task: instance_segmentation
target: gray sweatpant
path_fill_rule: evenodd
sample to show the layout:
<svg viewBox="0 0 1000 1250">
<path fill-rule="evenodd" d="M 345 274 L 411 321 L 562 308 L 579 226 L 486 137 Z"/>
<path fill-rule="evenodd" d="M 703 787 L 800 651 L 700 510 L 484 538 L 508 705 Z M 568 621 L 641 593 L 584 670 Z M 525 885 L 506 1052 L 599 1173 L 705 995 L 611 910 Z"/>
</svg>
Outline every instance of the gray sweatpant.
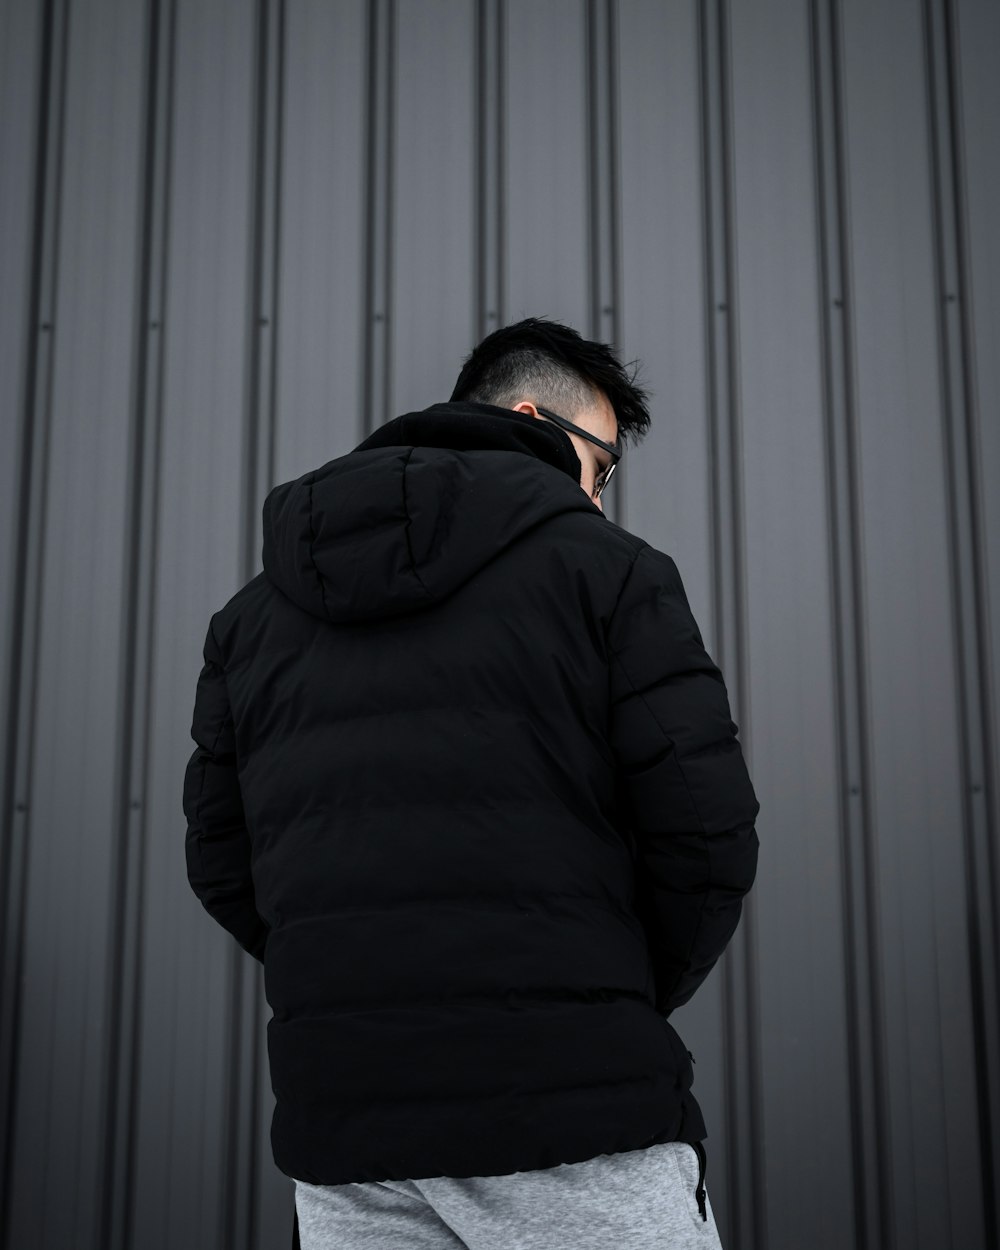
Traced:
<svg viewBox="0 0 1000 1250">
<path fill-rule="evenodd" d="M 598 1156 L 582 1162 L 497 1176 L 361 1182 L 336 1185 L 315 1185 L 295 1180 L 295 1195 L 301 1250 L 607 1250 L 722 1250 L 709 1199 L 704 1195 L 703 1216 L 698 1204 L 699 1158 L 693 1146 L 673 1141 L 639 1150 Z"/>
</svg>

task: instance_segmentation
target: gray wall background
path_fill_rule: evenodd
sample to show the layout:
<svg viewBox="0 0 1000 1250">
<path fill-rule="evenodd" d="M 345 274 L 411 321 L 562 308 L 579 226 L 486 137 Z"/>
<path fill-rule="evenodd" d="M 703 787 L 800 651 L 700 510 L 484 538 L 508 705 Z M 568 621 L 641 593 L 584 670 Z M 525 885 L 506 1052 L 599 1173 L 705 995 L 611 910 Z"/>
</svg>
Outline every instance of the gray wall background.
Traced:
<svg viewBox="0 0 1000 1250">
<path fill-rule="evenodd" d="M 484 332 L 526 314 L 552 315 L 620 345 L 654 389 L 654 428 L 616 477 L 609 512 L 677 560 L 709 649 L 723 669 L 762 809 L 760 875 L 736 942 L 677 1023 L 697 1059 L 697 1088 L 710 1125 L 709 1184 L 728 1250 L 970 1250 L 997 1246 L 1000 1055 L 998 928 L 1000 506 L 1000 5 L 975 0 L 0 0 L 0 536 L 3 838 L 0 991 L 0 1216 L 8 1250 L 252 1249 L 290 1245 L 293 1187 L 271 1162 L 262 973 L 204 913 L 185 881 L 180 786 L 207 617 L 259 569 L 261 501 L 270 486 L 345 452 L 385 418 L 447 398 L 464 354 Z"/>
</svg>

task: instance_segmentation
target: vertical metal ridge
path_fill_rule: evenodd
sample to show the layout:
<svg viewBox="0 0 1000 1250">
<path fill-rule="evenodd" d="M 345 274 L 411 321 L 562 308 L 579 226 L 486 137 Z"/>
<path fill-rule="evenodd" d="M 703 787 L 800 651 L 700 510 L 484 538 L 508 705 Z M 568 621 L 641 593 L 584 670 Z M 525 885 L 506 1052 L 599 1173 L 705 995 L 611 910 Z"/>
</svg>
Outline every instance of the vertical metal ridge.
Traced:
<svg viewBox="0 0 1000 1250">
<path fill-rule="evenodd" d="M 275 461 L 277 438 L 277 372 L 280 362 L 277 340 L 281 313 L 281 207 L 285 184 L 285 67 L 287 55 L 286 28 L 286 0 L 277 0 L 277 44 L 274 63 L 275 84 L 274 165 L 274 221 L 272 225 L 271 300 L 272 329 L 271 334 L 271 373 L 265 412 L 267 432 L 264 460 L 265 469 L 261 488 L 268 491 L 275 479 Z M 260 510 L 263 501 L 260 494 L 257 498 L 257 521 L 261 521 Z M 254 558 L 254 572 L 261 567 L 258 553 Z M 254 535 L 260 540 L 260 526 Z"/>
<path fill-rule="evenodd" d="M 260 570 L 261 512 L 263 501 L 274 482 L 276 446 L 276 379 L 278 364 L 278 319 L 279 315 L 282 142 L 284 95 L 285 0 L 261 0 L 255 74 L 254 151 L 251 190 L 250 254 L 248 260 L 250 298 L 245 377 L 247 426 L 248 430 L 241 578 L 248 581 Z"/>
<path fill-rule="evenodd" d="M 272 351 L 272 365 L 264 414 L 268 432 L 263 458 L 262 493 L 258 495 L 258 503 L 254 541 L 262 541 L 260 528 L 263 493 L 270 489 L 276 474 L 277 415 L 277 396 L 278 374 L 280 362 L 278 336 L 280 323 L 282 212 L 283 192 L 286 65 L 286 0 L 278 0 L 277 45 L 274 65 L 275 81 L 275 120 L 274 125 L 272 263 L 271 267 Z M 252 567 L 255 574 L 260 566 L 259 555 L 255 555 Z"/>
<path fill-rule="evenodd" d="M 836 716 L 840 785 L 843 932 L 847 1001 L 855 1221 L 861 1247 L 894 1250 L 895 1234 L 889 1170 L 888 1099 L 879 914 L 877 898 L 878 856 L 871 795 L 870 684 L 868 675 L 865 621 L 862 491 L 853 338 L 853 285 L 850 268 L 850 227 L 842 57 L 841 12 L 838 0 L 825 0 L 823 14 L 817 6 L 813 27 L 818 84 L 827 84 L 813 102 L 822 132 L 817 141 L 817 173 L 821 195 L 821 274 L 824 383 L 827 397 L 826 427 L 829 528 L 833 581 Z"/>
<path fill-rule="evenodd" d="M 954 10 L 949 0 L 924 0 L 923 15 L 935 284 L 938 297 L 936 323 L 941 364 L 941 401 L 953 631 L 955 643 L 954 670 L 958 677 L 959 749 L 962 784 L 962 824 L 976 1101 L 983 1222 L 989 1245 L 997 1245 L 999 1220 L 995 1134 L 1000 1118 L 1000 1022 L 997 1018 L 998 996 L 997 897 L 995 850 L 996 824 L 988 803 L 986 777 L 992 770 L 992 725 L 983 689 L 991 689 L 991 660 L 985 611 L 986 583 L 981 536 L 985 526 L 980 495 L 977 420 L 972 350 L 966 196 L 964 177 Z M 957 1246 L 963 1234 L 952 1226 L 952 1244 Z"/>
<path fill-rule="evenodd" d="M 612 26 L 613 10 L 609 0 L 588 0 L 586 14 L 586 100 L 588 171 L 587 215 L 589 315 L 591 337 L 600 340 L 614 340 L 618 313 L 615 301 L 619 283 L 615 268 L 616 252 L 615 232 L 617 220 L 616 203 L 617 185 L 615 120 L 617 116 L 613 94 L 615 81 L 614 64 L 615 46 Z"/>
<path fill-rule="evenodd" d="M 391 360 L 388 325 L 391 295 L 393 122 L 394 94 L 395 0 L 370 0 L 368 10 L 367 116 L 365 129 L 366 165 L 365 211 L 364 330 L 362 344 L 362 398 L 364 433 L 369 433 L 387 419 Z"/>
<path fill-rule="evenodd" d="M 614 25 L 615 11 L 612 0 L 588 0 L 585 25 L 587 153 L 588 194 L 586 227 L 589 312 L 589 335 L 596 340 L 619 345 L 621 320 L 619 298 L 621 288 L 618 203 L 619 185 L 617 124 L 619 111 L 615 97 L 617 86 L 616 60 L 617 48 Z M 607 506 L 609 517 L 620 522 L 623 513 L 624 497 L 621 487 L 616 487 Z"/>
<path fill-rule="evenodd" d="M 253 537 L 251 507 L 260 490 L 261 424 L 260 401 L 262 374 L 266 382 L 268 349 L 274 350 L 266 276 L 272 241 L 267 237 L 268 203 L 270 24 L 271 0 L 258 0 L 255 7 L 254 45 L 253 111 L 251 120 L 252 152 L 249 193 L 250 212 L 247 261 L 248 289 L 247 319 L 245 324 L 244 393 L 246 433 L 243 446 L 242 537 L 240 552 L 240 575 L 245 581 L 255 567 L 251 546 Z"/>
<path fill-rule="evenodd" d="M 839 118 L 836 107 L 830 6 L 816 0 L 809 6 L 818 241 L 818 284 L 820 292 L 821 364 L 823 390 L 830 567 L 833 575 L 831 636 L 834 640 L 836 734 L 837 738 L 842 871 L 841 907 L 844 950 L 851 1144 L 851 1170 L 857 1250 L 872 1250 L 883 1243 L 876 1220 L 878 1183 L 886 1180 L 884 1163 L 874 1169 L 868 1164 L 873 1142 L 878 1155 L 878 1136 L 868 1122 L 872 1103 L 870 1024 L 859 973 L 862 959 L 868 965 L 869 932 L 863 904 L 859 909 L 855 879 L 858 875 L 854 843 L 860 839 L 847 831 L 856 819 L 844 794 L 861 795 L 856 717 L 849 709 L 844 690 L 856 684 L 850 605 L 854 598 L 841 590 L 851 575 L 841 563 L 849 558 L 851 511 L 846 495 L 851 468 L 837 431 L 844 432 L 846 372 L 843 317 L 835 314 L 845 306 L 840 278 L 844 230 L 837 199 L 840 180 L 837 145 Z M 852 724 L 856 730 L 849 744 Z"/>
<path fill-rule="evenodd" d="M 385 96 L 384 197 L 383 237 L 384 260 L 383 299 L 383 318 L 382 399 L 381 418 L 383 423 L 390 418 L 389 401 L 392 393 L 394 316 L 393 311 L 394 287 L 394 245 L 395 146 L 396 72 L 396 0 L 386 0 Z"/>
<path fill-rule="evenodd" d="M 376 10 L 374 0 L 367 0 L 365 44 L 366 62 L 365 73 L 364 160 L 363 261 L 362 295 L 363 305 L 363 326 L 360 338 L 360 353 L 362 432 L 367 434 L 374 427 L 370 419 L 371 401 L 371 369 L 372 347 L 371 325 L 373 312 L 372 299 L 373 247 L 372 215 L 374 196 L 374 143 L 375 121 L 374 94 L 376 78 L 375 62 L 376 34 Z"/>
<path fill-rule="evenodd" d="M 622 293 L 623 285 L 621 225 L 621 167 L 619 41 L 617 0 L 605 0 L 607 39 L 607 129 L 608 141 L 607 168 L 609 173 L 608 234 L 610 277 L 610 292 L 612 308 L 610 327 L 612 342 L 620 348 L 623 329 Z"/>
<path fill-rule="evenodd" d="M 920 0 L 924 122 L 929 171 L 928 201 L 932 247 L 932 291 L 938 306 L 934 319 L 938 363 L 940 428 L 944 466 L 942 487 L 945 500 L 946 526 L 952 551 L 951 569 L 952 669 L 955 674 L 962 672 L 958 575 L 955 566 L 955 500 L 953 486 L 952 447 L 944 428 L 950 423 L 948 374 L 949 362 L 942 306 L 946 288 L 942 216 L 945 211 L 939 180 L 940 155 L 938 145 L 933 20 L 928 0 Z M 927 1042 L 927 1051 L 932 1055 L 940 1090 L 945 1091 L 948 1087 L 944 1040 L 939 1026 Z M 966 727 L 961 707 L 963 691 L 957 689 L 959 754 L 961 772 L 967 756 Z M 940 1143 L 947 1186 L 954 1167 L 948 1136 L 944 1134 Z M 940 1004 L 940 983 L 936 966 L 928 969 L 928 978 L 935 1003 Z M 940 935 L 933 914 L 927 918 L 933 946 L 938 946 Z M 962 842 L 966 860 L 968 856 L 967 821 L 963 818 Z M 954 1250 L 956 1246 L 953 1220 L 949 1220 L 948 1244 Z M 969 958 L 974 958 L 976 946 L 970 935 L 967 952 Z M 968 814 L 968 798 L 964 793 L 960 799 L 964 817 Z M 974 911 L 966 910 L 966 921 L 974 927 Z M 981 1066 L 974 1060 L 977 1087 Z M 975 985 L 973 981 L 973 1013 L 975 1017 Z M 941 1017 L 938 1009 L 936 1022 L 940 1027 Z"/>
<path fill-rule="evenodd" d="M 600 0 L 586 0 L 585 27 L 585 49 L 586 65 L 583 77 L 585 96 L 585 115 L 587 119 L 587 155 L 588 177 L 587 216 L 587 269 L 589 305 L 589 335 L 594 338 L 600 338 L 602 290 L 602 266 L 600 233 L 602 224 L 601 199 L 601 176 L 603 165 L 599 148 L 600 138 L 600 86 L 597 62 L 597 10 Z"/>
<path fill-rule="evenodd" d="M 924 123 L 929 172 L 928 203 L 932 244 L 932 292 L 938 307 L 933 318 L 937 350 L 942 449 L 945 462 L 943 488 L 949 544 L 952 551 L 951 569 L 952 669 L 958 675 L 961 671 L 961 651 L 959 591 L 955 566 L 955 538 L 952 448 L 943 428 L 949 423 L 948 369 L 949 363 L 945 329 L 940 308 L 946 289 L 942 216 L 944 209 L 939 182 L 940 157 L 935 113 L 936 107 L 933 20 L 927 0 L 920 1 Z M 939 1026 L 927 1040 L 927 1052 L 932 1055 L 940 1090 L 945 1091 L 948 1085 L 944 1055 L 944 1042 Z M 958 711 L 958 750 L 961 772 L 967 755 L 966 726 L 960 705 Z M 945 1178 L 950 1177 L 954 1166 L 946 1133 L 940 1143 Z M 940 1004 L 940 985 L 936 968 L 930 968 L 928 977 L 935 1002 Z M 939 935 L 933 914 L 928 919 L 933 945 L 937 947 Z M 966 860 L 968 856 L 967 821 L 963 818 L 962 842 Z M 955 1248 L 954 1225 L 949 1219 L 948 1247 Z M 961 800 L 964 818 L 968 813 L 968 799 L 963 793 Z M 967 922 L 974 927 L 974 912 L 966 911 Z M 975 944 L 971 939 L 968 944 L 969 956 L 974 956 Z M 960 686 L 956 693 L 959 706 L 963 700 Z M 973 1011 L 975 1015 L 975 986 L 973 981 Z M 974 1061 L 978 1086 L 979 1063 Z M 940 1011 L 935 1022 L 940 1024 Z"/>
<path fill-rule="evenodd" d="M 165 348 L 168 307 L 167 269 L 169 249 L 174 163 L 174 126 L 176 91 L 177 14 L 178 0 L 168 0 L 168 23 L 166 43 L 165 98 L 162 113 L 162 142 L 158 147 L 162 154 L 158 167 L 162 178 L 160 193 L 154 197 L 154 205 L 161 215 L 159 227 L 154 231 L 158 241 L 158 261 L 148 271 L 156 280 L 156 286 L 150 296 L 151 328 L 156 329 L 156 368 L 147 374 L 154 407 L 157 436 L 162 427 L 165 384 Z M 124 1225 L 124 1244 L 131 1245 L 133 1238 L 135 1217 L 134 1160 L 130 1146 L 136 1136 L 136 1121 L 138 1113 L 137 1083 L 139 1058 L 138 1053 L 135 1057 L 136 1072 L 130 1093 L 128 1134 L 129 1152 L 124 1205 L 121 1215 Z M 138 1014 L 140 997 L 136 995 L 136 1009 Z M 139 1035 L 137 1023 L 133 1036 Z M 141 955 L 136 963 L 141 969 Z M 159 465 L 159 452 L 157 448 L 156 458 Z"/>
<path fill-rule="evenodd" d="M 172 7 L 152 0 L 146 7 L 146 83 L 143 109 L 137 267 L 135 275 L 136 324 L 131 348 L 129 446 L 130 481 L 127 500 L 119 670 L 119 713 L 121 752 L 116 781 L 114 876 L 111 884 L 105 1030 L 108 1046 L 102 1070 L 103 1088 L 98 1244 L 117 1250 L 129 1244 L 133 1208 L 134 1148 L 139 1060 L 137 1045 L 141 996 L 143 888 L 147 832 L 148 753 L 152 640 L 154 631 L 160 413 L 157 401 L 162 360 L 162 320 L 155 304 L 162 288 L 162 210 L 158 186 L 164 181 L 165 147 L 158 134 L 169 116 L 170 76 L 160 72 L 164 46 L 172 58 Z M 169 9 L 170 37 L 161 38 L 162 14 Z M 166 78 L 167 100 L 162 99 Z"/>
<path fill-rule="evenodd" d="M 967 432 L 968 455 L 966 465 L 968 494 L 975 519 L 970 535 L 974 555 L 975 579 L 975 610 L 981 656 L 982 688 L 993 689 L 992 671 L 995 667 L 989 627 L 988 578 L 986 561 L 984 491 L 980 470 L 983 461 L 979 444 L 981 414 L 976 383 L 975 340 L 972 328 L 970 235 L 963 112 L 957 84 L 960 77 L 961 56 L 954 0 L 944 0 L 952 163 L 951 172 L 955 188 L 956 260 L 960 282 L 958 308 L 962 326 L 960 363 L 966 401 L 962 413 Z M 989 701 L 981 702 L 982 732 L 984 743 L 984 788 L 991 828 L 985 847 L 992 917 L 994 980 L 992 988 L 996 1001 L 1000 1006 L 1000 832 L 1000 790 L 992 773 L 997 731 Z M 1000 1176 L 996 1178 L 995 1191 L 1000 1199 Z"/>
<path fill-rule="evenodd" d="M 503 259 L 502 252 L 503 220 L 503 0 L 478 0 L 476 11 L 476 169 L 475 202 L 477 239 L 476 244 L 475 334 L 477 342 L 502 324 Z"/>
<path fill-rule="evenodd" d="M 376 161 L 375 140 L 377 124 L 376 107 L 377 71 L 378 0 L 367 0 L 366 50 L 367 54 L 366 77 L 365 156 L 364 234 L 363 327 L 361 338 L 361 388 L 363 433 L 368 434 L 376 427 L 372 417 L 372 374 L 374 351 L 373 341 L 375 246 L 374 215 L 376 187 Z"/>
<path fill-rule="evenodd" d="M 474 100 L 476 159 L 474 175 L 475 250 L 474 303 L 476 317 L 474 331 L 477 342 L 485 336 L 487 317 L 487 299 L 488 233 L 486 224 L 488 167 L 487 139 L 488 129 L 487 112 L 488 70 L 487 35 L 487 16 L 488 0 L 476 0 L 474 24 L 475 55 Z"/>
<path fill-rule="evenodd" d="M 623 347 L 623 276 L 621 226 L 621 114 L 620 99 L 618 5 L 617 0 L 605 0 L 607 40 L 607 138 L 608 203 L 609 291 L 611 309 L 609 328 L 611 341 L 620 353 Z M 622 481 L 617 483 L 610 509 L 613 519 L 623 525 L 628 513 L 629 477 L 626 464 L 621 464 Z"/>
<path fill-rule="evenodd" d="M 62 216 L 62 176 L 65 133 L 69 15 L 68 0 L 45 0 L 40 26 L 31 251 L 26 343 L 21 385 L 21 464 L 17 512 L 17 539 L 13 591 L 5 781 L 2 851 L 4 887 L 0 894 L 3 911 L 2 1008 L 0 1012 L 0 1120 L 0 1238 L 5 1246 L 11 1245 L 11 1204 L 18 1073 L 21 1053 L 21 989 L 24 973 L 25 915 L 31 815 L 29 803 L 32 782 L 42 564 L 44 552 L 54 333 L 54 309 L 59 271 L 58 227 Z"/>
<path fill-rule="evenodd" d="M 506 270 L 507 229 L 506 214 L 507 129 L 506 122 L 506 0 L 496 0 L 496 165 L 495 169 L 496 185 L 496 327 L 505 324 L 507 315 Z"/>
<path fill-rule="evenodd" d="M 843 479 L 842 457 L 838 456 L 833 424 L 839 417 L 833 375 L 843 368 L 843 352 L 831 309 L 843 307 L 843 299 L 837 295 L 834 277 L 838 270 L 840 227 L 836 204 L 835 138 L 827 134 L 834 123 L 832 106 L 827 101 L 827 81 L 831 57 L 823 37 L 822 16 L 818 8 L 825 0 L 810 0 L 809 30 L 815 198 L 818 246 L 817 262 L 821 337 L 820 359 L 825 443 L 825 467 L 832 588 L 831 597 L 831 636 L 834 642 L 836 736 L 838 743 L 838 787 L 839 827 L 843 829 L 848 818 L 843 797 L 851 771 L 844 739 L 848 719 L 841 694 L 846 677 L 844 630 L 846 626 L 840 604 L 837 572 L 840 562 L 840 527 L 849 523 L 845 509 L 838 507 L 838 485 Z M 850 838 L 840 838 L 842 873 L 840 904 L 844 950 L 848 1085 L 851 1113 L 849 1117 L 854 1231 L 857 1250 L 874 1250 L 878 1242 L 877 1229 L 873 1229 L 874 1194 L 869 1191 L 871 1171 L 866 1165 L 868 1149 L 862 1056 L 869 1049 L 858 1042 L 862 1032 L 858 1003 L 853 893 L 851 889 Z M 828 176 L 827 163 L 833 166 Z"/>
<path fill-rule="evenodd" d="M 944 0 L 944 25 L 951 163 L 949 172 L 954 185 L 956 265 L 958 280 L 959 362 L 964 402 L 960 411 L 967 453 L 961 468 L 970 509 L 970 615 L 975 631 L 973 643 L 978 680 L 971 684 L 977 699 L 969 714 L 970 724 L 981 740 L 981 776 L 969 769 L 969 801 L 982 807 L 978 836 L 969 846 L 975 852 L 974 869 L 975 884 L 982 892 L 980 915 L 988 933 L 979 939 L 982 953 L 979 969 L 982 1019 L 977 1025 L 985 1041 L 982 1059 L 990 1117 L 981 1121 L 986 1230 L 989 1245 L 1000 1246 L 1000 1146 L 996 1135 L 1000 1126 L 998 1061 L 1000 1057 L 1000 865 L 997 858 L 1000 841 L 1000 794 L 994 766 L 998 729 L 990 700 L 982 697 L 981 692 L 995 690 L 995 664 L 991 641 L 984 494 L 979 432 L 982 416 L 977 395 L 972 303 L 968 181 L 966 175 L 964 115 L 958 85 L 962 67 L 954 0 Z M 972 820 L 965 826 L 973 831 Z"/>
</svg>

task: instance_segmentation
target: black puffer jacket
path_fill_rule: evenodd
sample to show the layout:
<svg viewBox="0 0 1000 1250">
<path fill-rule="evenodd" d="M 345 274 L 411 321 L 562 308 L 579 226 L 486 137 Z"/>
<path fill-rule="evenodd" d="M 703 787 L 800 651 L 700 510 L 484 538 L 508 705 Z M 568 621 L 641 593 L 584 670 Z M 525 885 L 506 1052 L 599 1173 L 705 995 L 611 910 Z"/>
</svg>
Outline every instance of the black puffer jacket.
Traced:
<svg viewBox="0 0 1000 1250">
<path fill-rule="evenodd" d="M 443 403 L 389 422 L 352 452 L 271 491 L 264 506 L 263 571 L 211 617 L 193 717 L 194 750 L 184 781 L 188 881 L 207 909 L 264 966 L 269 1064 L 276 1105 L 270 1131 L 275 1163 L 291 1177 L 315 1183 L 509 1173 L 705 1135 L 687 1050 L 665 1016 L 694 992 L 731 938 L 756 869 L 758 803 L 745 766 L 721 673 L 705 650 L 673 559 L 608 520 L 578 486 L 580 465 L 568 436 L 555 425 L 488 404 Z"/>
</svg>

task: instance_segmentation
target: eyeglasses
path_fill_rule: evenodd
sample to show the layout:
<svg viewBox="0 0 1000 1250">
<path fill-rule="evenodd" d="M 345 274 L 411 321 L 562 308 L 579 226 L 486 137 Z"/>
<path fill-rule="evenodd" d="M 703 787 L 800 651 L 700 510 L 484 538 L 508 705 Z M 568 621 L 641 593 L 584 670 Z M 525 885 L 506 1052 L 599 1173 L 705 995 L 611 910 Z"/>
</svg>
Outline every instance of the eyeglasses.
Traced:
<svg viewBox="0 0 1000 1250">
<path fill-rule="evenodd" d="M 536 410 L 544 416 L 552 420 L 565 429 L 574 432 L 597 445 L 610 453 L 612 457 L 612 461 L 595 480 L 594 498 L 599 497 L 609 482 L 621 458 L 623 450 L 620 435 L 615 444 L 611 444 L 598 438 L 589 431 L 577 425 L 565 418 L 551 411 L 536 404 Z"/>
</svg>

